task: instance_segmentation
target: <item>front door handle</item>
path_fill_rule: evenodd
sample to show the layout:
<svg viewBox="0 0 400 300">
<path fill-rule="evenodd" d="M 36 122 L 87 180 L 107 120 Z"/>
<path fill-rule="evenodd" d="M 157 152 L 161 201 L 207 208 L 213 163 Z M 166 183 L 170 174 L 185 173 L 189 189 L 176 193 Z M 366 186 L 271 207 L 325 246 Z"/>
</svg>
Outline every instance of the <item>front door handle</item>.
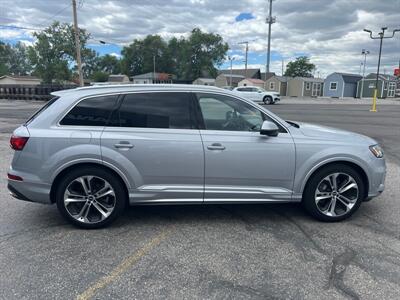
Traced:
<svg viewBox="0 0 400 300">
<path fill-rule="evenodd" d="M 207 145 L 207 149 L 212 150 L 225 150 L 225 146 L 221 145 L 223 144 L 218 143 L 214 143 L 212 144 L 208 146 Z"/>
<path fill-rule="evenodd" d="M 118 143 L 114 144 L 114 147 L 118 149 L 130 149 L 134 147 L 135 146 L 131 144 L 127 141 L 121 141 Z"/>
</svg>

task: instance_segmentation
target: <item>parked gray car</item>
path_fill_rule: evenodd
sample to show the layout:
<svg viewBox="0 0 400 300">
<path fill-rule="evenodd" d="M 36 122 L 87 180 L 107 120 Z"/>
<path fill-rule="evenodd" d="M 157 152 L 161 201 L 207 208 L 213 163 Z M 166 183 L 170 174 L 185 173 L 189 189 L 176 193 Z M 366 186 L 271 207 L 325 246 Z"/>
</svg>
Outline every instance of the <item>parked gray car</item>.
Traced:
<svg viewBox="0 0 400 300">
<path fill-rule="evenodd" d="M 25 123 L 14 131 L 10 143 L 15 152 L 8 175 L 8 187 L 12 195 L 18 199 L 49 204 L 56 203 L 61 214 L 73 224 L 86 228 L 97 228 L 108 224 L 124 211 L 125 205 L 162 204 L 266 203 L 301 202 L 311 215 L 322 221 L 337 221 L 345 219 L 355 212 L 363 201 L 378 195 L 383 191 L 386 168 L 382 150 L 373 139 L 355 133 L 314 125 L 283 120 L 266 109 L 227 90 L 205 86 L 179 85 L 119 85 L 81 88 L 53 93 L 55 97 Z"/>
</svg>

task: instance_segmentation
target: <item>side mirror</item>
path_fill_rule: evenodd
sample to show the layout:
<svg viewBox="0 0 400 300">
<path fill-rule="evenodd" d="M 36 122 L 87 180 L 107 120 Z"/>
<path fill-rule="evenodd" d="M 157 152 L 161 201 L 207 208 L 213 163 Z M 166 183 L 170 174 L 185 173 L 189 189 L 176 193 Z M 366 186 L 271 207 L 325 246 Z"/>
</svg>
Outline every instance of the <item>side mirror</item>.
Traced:
<svg viewBox="0 0 400 300">
<path fill-rule="evenodd" d="M 262 91 L 260 90 L 258 90 L 258 93 L 262 93 Z"/>
<path fill-rule="evenodd" d="M 279 132 L 279 130 L 278 126 L 274 123 L 270 121 L 264 121 L 261 127 L 260 132 L 261 135 L 273 136 L 277 136 Z"/>
</svg>

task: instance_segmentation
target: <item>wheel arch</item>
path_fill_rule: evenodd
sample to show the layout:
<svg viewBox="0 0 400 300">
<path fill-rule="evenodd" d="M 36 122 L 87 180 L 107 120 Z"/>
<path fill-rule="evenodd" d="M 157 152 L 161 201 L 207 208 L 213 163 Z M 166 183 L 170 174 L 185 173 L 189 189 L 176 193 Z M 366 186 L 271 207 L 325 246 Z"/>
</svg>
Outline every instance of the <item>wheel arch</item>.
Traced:
<svg viewBox="0 0 400 300">
<path fill-rule="evenodd" d="M 358 164 L 354 162 L 345 160 L 339 160 L 335 161 L 330 161 L 317 166 L 317 167 L 313 169 L 307 174 L 306 179 L 302 186 L 301 193 L 304 197 L 304 193 L 309 182 L 313 175 L 317 173 L 319 171 L 328 166 L 335 165 L 339 164 L 346 165 L 356 170 L 360 175 L 364 184 L 364 199 L 367 198 L 369 190 L 369 180 L 366 171 Z"/>
<path fill-rule="evenodd" d="M 57 189 L 57 185 L 60 181 L 63 176 L 74 169 L 78 168 L 87 167 L 93 167 L 105 170 L 111 173 L 122 183 L 127 199 L 129 199 L 129 193 L 127 183 L 121 175 L 116 171 L 112 168 L 106 165 L 98 163 L 92 162 L 79 162 L 81 163 L 77 163 L 70 165 L 63 169 L 57 174 L 52 182 L 50 192 L 50 199 L 51 203 L 55 203 L 56 198 L 55 195 Z"/>
</svg>

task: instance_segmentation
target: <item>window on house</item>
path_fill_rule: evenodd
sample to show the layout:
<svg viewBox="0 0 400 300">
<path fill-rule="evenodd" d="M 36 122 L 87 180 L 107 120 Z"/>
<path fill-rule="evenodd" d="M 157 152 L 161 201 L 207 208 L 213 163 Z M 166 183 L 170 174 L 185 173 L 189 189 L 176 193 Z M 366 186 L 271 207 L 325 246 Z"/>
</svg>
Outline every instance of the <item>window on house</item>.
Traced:
<svg viewBox="0 0 400 300">
<path fill-rule="evenodd" d="M 337 90 L 337 82 L 331 82 L 330 85 L 330 90 Z"/>
<path fill-rule="evenodd" d="M 311 83 L 310 82 L 306 82 L 305 84 L 306 88 L 306 90 L 310 90 L 311 88 Z"/>
<path fill-rule="evenodd" d="M 274 82 L 270 82 L 269 85 L 269 89 L 271 90 L 275 90 L 275 83 Z"/>
<path fill-rule="evenodd" d="M 388 86 L 388 82 L 385 82 L 384 85 L 384 90 L 387 90 Z"/>
</svg>

